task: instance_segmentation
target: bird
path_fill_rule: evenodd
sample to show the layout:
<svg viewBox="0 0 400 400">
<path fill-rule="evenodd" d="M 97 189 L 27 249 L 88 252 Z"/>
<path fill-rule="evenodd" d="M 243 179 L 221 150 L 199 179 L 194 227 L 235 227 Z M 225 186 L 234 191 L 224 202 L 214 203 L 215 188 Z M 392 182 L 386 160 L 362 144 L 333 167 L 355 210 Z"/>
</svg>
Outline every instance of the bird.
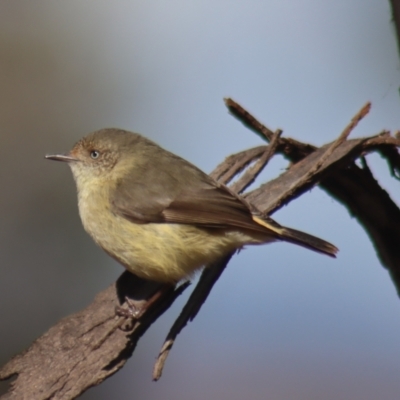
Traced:
<svg viewBox="0 0 400 400">
<path fill-rule="evenodd" d="M 142 135 L 121 129 L 109 128 L 96 131 L 80 139 L 67 154 L 46 155 L 47 159 L 66 162 L 70 167 L 77 186 L 79 213 L 84 229 L 103 250 L 129 271 L 141 278 L 165 284 L 173 284 L 189 278 L 199 270 L 222 257 L 248 245 L 258 245 L 278 241 L 286 241 L 334 257 L 338 250 L 335 246 L 321 239 L 300 231 L 282 226 L 269 217 L 256 212 L 244 199 L 188 161 L 164 149 Z"/>
</svg>

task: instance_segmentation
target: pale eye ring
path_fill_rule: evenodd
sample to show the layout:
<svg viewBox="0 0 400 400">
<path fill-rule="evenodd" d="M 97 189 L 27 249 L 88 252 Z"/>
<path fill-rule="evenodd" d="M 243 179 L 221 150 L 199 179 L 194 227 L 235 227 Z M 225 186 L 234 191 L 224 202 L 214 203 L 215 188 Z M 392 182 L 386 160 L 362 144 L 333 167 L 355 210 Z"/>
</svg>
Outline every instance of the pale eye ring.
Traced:
<svg viewBox="0 0 400 400">
<path fill-rule="evenodd" d="M 93 159 L 98 159 L 99 155 L 100 157 L 100 152 L 97 150 L 92 150 L 90 153 L 90 157 Z"/>
</svg>

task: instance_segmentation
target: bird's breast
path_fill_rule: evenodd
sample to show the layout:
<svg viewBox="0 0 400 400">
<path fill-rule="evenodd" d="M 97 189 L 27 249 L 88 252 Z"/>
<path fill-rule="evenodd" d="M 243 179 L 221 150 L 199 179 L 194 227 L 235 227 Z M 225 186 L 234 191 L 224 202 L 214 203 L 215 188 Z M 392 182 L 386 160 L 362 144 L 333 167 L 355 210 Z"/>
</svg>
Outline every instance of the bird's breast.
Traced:
<svg viewBox="0 0 400 400">
<path fill-rule="evenodd" d="M 87 188 L 79 191 L 78 201 L 81 220 L 86 231 L 91 235 L 95 242 L 111 256 L 133 273 L 143 278 L 163 282 L 176 282 L 193 274 L 196 270 L 244 244 L 248 240 L 238 232 L 228 232 L 216 229 L 205 229 L 190 225 L 159 223 L 136 224 L 113 212 L 110 202 L 110 192 L 105 184 L 92 190 Z"/>
</svg>

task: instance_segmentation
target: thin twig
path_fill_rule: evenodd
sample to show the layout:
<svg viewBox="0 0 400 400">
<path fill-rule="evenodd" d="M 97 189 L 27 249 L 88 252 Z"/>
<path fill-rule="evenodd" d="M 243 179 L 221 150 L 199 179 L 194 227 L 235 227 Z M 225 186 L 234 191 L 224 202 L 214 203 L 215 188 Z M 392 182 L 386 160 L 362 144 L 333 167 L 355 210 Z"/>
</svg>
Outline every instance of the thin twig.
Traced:
<svg viewBox="0 0 400 400">
<path fill-rule="evenodd" d="M 231 114 L 241 122 L 249 129 L 255 133 L 264 140 L 271 141 L 274 132 L 259 121 L 239 104 L 231 98 L 226 98 L 224 101 Z M 291 138 L 279 138 L 278 145 L 276 152 L 288 157 L 293 162 L 297 162 L 317 149 L 315 146 L 305 143 L 300 142 Z"/>
<path fill-rule="evenodd" d="M 266 145 L 253 148 L 234 154 L 228 157 L 211 172 L 210 176 L 219 181 L 227 184 L 238 174 L 244 170 L 250 163 L 256 160 L 261 157 L 264 153 L 267 147 Z"/>
<path fill-rule="evenodd" d="M 331 144 L 317 162 L 308 172 L 304 178 L 305 181 L 307 181 L 309 177 L 313 176 L 321 167 L 324 163 L 339 146 L 345 141 L 352 131 L 357 125 L 369 112 L 371 108 L 371 104 L 372 103 L 368 102 L 359 110 L 336 140 Z"/>
<path fill-rule="evenodd" d="M 275 153 L 278 144 L 278 140 L 282 134 L 282 130 L 278 129 L 273 135 L 270 143 L 267 147 L 264 153 L 254 166 L 246 170 L 246 171 L 240 179 L 231 186 L 231 190 L 239 194 L 243 192 L 248 186 L 252 184 L 260 173 L 266 166 Z"/>
<path fill-rule="evenodd" d="M 343 131 L 339 136 L 324 152 L 318 159 L 312 167 L 303 175 L 297 180 L 293 182 L 283 194 L 280 198 L 280 200 L 283 204 L 288 197 L 293 197 L 296 192 L 300 187 L 304 187 L 319 171 L 324 164 L 333 153 L 347 138 L 351 132 L 357 125 L 360 120 L 367 115 L 372 104 L 368 103 L 362 107 L 351 120 L 351 122 L 347 125 Z"/>
<path fill-rule="evenodd" d="M 231 98 L 225 98 L 224 100 L 225 104 L 233 116 L 234 116 L 240 121 L 248 128 L 250 129 L 262 138 L 267 140 L 268 142 L 272 140 L 274 132 L 261 123 L 251 114 L 247 111 L 240 105 Z"/>
<path fill-rule="evenodd" d="M 233 252 L 204 269 L 199 282 L 176 320 L 170 330 L 161 349 L 154 366 L 153 371 L 153 380 L 157 381 L 161 377 L 164 365 L 177 336 L 182 330 L 188 322 L 193 320 L 204 303 L 213 287 L 216 282 L 219 278 L 226 267 L 234 252 Z"/>
</svg>

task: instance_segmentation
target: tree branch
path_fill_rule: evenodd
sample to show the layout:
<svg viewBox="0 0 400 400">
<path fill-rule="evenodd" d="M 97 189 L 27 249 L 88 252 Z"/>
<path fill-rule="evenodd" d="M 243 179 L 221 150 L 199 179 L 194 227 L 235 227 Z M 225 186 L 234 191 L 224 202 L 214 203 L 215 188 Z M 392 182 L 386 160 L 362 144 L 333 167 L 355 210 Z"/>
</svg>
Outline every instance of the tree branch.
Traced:
<svg viewBox="0 0 400 400">
<path fill-rule="evenodd" d="M 400 238 L 400 210 L 375 180 L 365 160 L 360 168 L 353 162 L 371 151 L 379 151 L 387 160 L 393 173 L 399 170 L 400 158 L 397 150 L 400 140 L 386 132 L 369 138 L 346 140 L 349 133 L 366 112 L 368 107 L 356 115 L 354 120 L 336 141 L 319 148 L 287 138 L 280 137 L 281 131 L 273 132 L 231 99 L 225 99 L 226 104 L 233 115 L 265 140 L 273 142 L 268 146 L 260 146 L 229 157 L 210 174 L 226 184 L 244 170 L 243 177 L 232 186 L 240 193 L 250 184 L 275 153 L 283 154 L 292 163 L 286 172 L 277 178 L 244 195 L 251 206 L 266 213 L 272 213 L 318 183 L 333 197 L 346 206 L 368 233 L 382 263 L 389 271 L 400 294 L 400 252 L 398 245 Z M 18 375 L 11 385 L 11 390 L 1 399 L 74 399 L 90 387 L 98 384 L 121 368 L 132 354 L 139 339 L 149 327 L 173 302 L 187 287 L 188 283 L 165 291 L 132 328 L 129 332 L 119 329 L 122 321 L 115 316 L 115 307 L 124 303 L 126 296 L 139 306 L 160 289 L 160 285 L 144 281 L 126 272 L 114 284 L 99 294 L 87 308 L 60 321 L 32 344 L 30 348 L 7 363 L 0 371 L 0 379 L 6 379 Z M 194 291 L 167 336 L 156 363 L 153 374 L 155 380 L 160 377 L 166 359 L 177 336 L 186 324 L 195 317 L 232 256 L 230 253 L 226 258 L 205 269 Z"/>
</svg>

